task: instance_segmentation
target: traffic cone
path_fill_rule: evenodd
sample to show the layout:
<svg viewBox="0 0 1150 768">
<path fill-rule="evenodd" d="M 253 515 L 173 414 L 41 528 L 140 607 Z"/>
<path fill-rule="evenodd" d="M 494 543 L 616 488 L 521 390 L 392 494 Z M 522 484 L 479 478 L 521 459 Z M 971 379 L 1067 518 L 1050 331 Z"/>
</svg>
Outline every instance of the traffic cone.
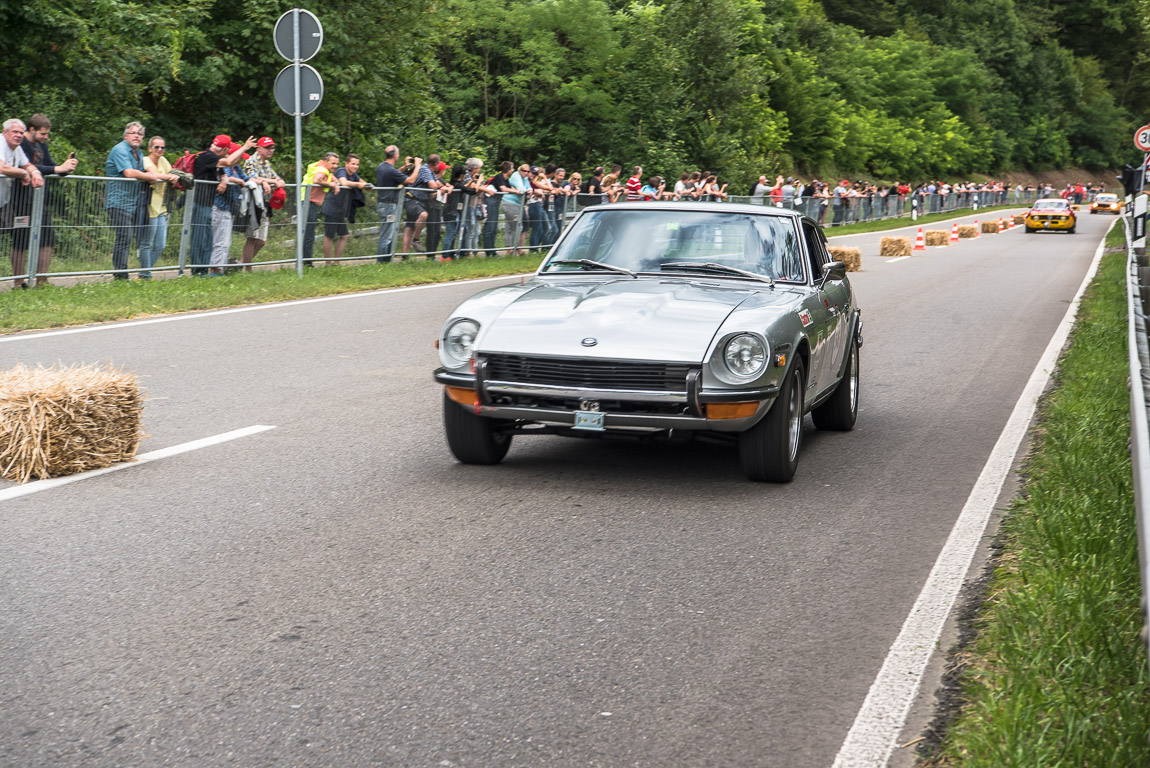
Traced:
<svg viewBox="0 0 1150 768">
<path fill-rule="evenodd" d="M 975 231 L 975 236 L 976 238 L 981 236 L 981 233 L 979 223 L 976 218 L 973 223 Z"/>
<path fill-rule="evenodd" d="M 1004 223 L 1002 218 L 1000 216 L 998 223 L 998 232 L 1001 233 L 1005 231 L 1005 228 Z"/>
<path fill-rule="evenodd" d="M 958 224 L 956 220 L 953 225 L 949 240 L 950 244 L 954 244 L 959 242 Z"/>
<path fill-rule="evenodd" d="M 924 231 L 922 227 L 919 227 L 917 233 L 914 245 L 912 250 L 917 251 L 926 251 Z"/>
<path fill-rule="evenodd" d="M 1011 215 L 1007 217 L 1007 228 L 1012 230 L 1015 226 L 1015 222 L 1014 217 L 1015 216 Z"/>
</svg>

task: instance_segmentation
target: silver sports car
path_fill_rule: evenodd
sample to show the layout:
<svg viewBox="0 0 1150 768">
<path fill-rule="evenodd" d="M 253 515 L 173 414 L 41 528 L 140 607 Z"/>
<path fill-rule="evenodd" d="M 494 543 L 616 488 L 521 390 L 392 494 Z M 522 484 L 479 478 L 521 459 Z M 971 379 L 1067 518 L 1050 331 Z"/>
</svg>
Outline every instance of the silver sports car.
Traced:
<svg viewBox="0 0 1150 768">
<path fill-rule="evenodd" d="M 810 412 L 818 429 L 851 430 L 857 418 L 862 322 L 844 265 L 829 257 L 825 236 L 815 222 L 795 212 L 765 206 L 644 202 L 593 207 L 581 212 L 530 280 L 481 292 L 460 304 L 445 322 L 437 344 L 441 362 L 434 379 L 445 387 L 443 414 L 448 445 L 459 462 L 491 465 L 504 459 L 514 435 L 535 433 L 580 436 L 697 436 L 737 442 L 743 470 L 751 480 L 788 482 L 797 470 L 804 414 Z"/>
</svg>

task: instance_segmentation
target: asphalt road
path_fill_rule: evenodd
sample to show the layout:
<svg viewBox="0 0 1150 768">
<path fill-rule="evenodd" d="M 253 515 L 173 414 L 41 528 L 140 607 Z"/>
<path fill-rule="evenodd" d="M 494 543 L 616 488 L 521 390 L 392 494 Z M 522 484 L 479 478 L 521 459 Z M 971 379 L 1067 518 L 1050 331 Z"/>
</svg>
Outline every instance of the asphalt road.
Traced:
<svg viewBox="0 0 1150 768">
<path fill-rule="evenodd" d="M 877 256 L 879 234 L 839 241 L 863 248 L 863 272 L 852 275 L 866 322 L 859 426 L 845 435 L 807 430 L 798 478 L 785 487 L 744 482 L 734 448 L 519 438 L 502 466 L 456 465 L 442 439 L 433 340 L 444 317 L 475 285 L 389 292 L 65 335 L 0 340 L 0 364 L 109 361 L 139 374 L 149 397 L 141 453 L 256 424 L 275 425 L 271 431 L 0 503 L 0 765 L 16 768 L 86 766 L 800 766 L 829 766 L 1030 373 L 1079 285 L 1109 219 L 1084 215 L 1076 236 L 1006 232 L 891 263 Z"/>
</svg>

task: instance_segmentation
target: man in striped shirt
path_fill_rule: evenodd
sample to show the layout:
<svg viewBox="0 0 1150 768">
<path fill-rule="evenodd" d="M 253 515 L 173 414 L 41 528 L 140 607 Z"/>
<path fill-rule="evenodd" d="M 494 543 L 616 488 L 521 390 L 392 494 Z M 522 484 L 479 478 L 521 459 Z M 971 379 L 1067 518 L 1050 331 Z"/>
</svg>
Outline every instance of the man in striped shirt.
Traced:
<svg viewBox="0 0 1150 768">
<path fill-rule="evenodd" d="M 643 185 L 641 177 L 642 173 L 642 166 L 635 166 L 633 172 L 633 176 L 627 180 L 625 187 L 627 201 L 641 201 L 643 198 L 641 191 Z"/>
</svg>

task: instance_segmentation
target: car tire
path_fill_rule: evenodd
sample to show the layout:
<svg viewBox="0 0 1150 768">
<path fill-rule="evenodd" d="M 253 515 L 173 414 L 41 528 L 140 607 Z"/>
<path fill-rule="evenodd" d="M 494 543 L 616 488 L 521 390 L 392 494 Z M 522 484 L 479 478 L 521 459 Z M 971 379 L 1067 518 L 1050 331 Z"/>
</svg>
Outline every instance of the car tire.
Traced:
<svg viewBox="0 0 1150 768">
<path fill-rule="evenodd" d="M 1075 227 L 1071 227 L 1068 231 L 1069 234 L 1075 234 L 1076 230 L 1076 225 Z"/>
<path fill-rule="evenodd" d="M 450 399 L 445 392 L 443 406 L 443 416 L 446 438 L 452 454 L 461 462 L 467 464 L 490 465 L 499 463 L 506 455 L 510 447 L 512 437 L 510 433 L 498 429 L 498 421 L 480 416 L 468 411 L 466 407 Z"/>
<path fill-rule="evenodd" d="M 1028 235 L 1035 232 L 1035 230 L 1029 226 L 1025 226 L 1025 231 Z"/>
<path fill-rule="evenodd" d="M 764 418 L 748 430 L 739 435 L 739 452 L 741 464 L 748 479 L 760 482 L 791 482 L 797 469 L 801 442 L 803 411 L 803 400 L 805 389 L 805 371 L 801 357 L 796 356 L 785 378 L 779 394 Z"/>
<path fill-rule="evenodd" d="M 812 418 L 816 427 L 821 430 L 830 431 L 848 431 L 854 428 L 857 416 L 859 388 L 859 348 L 856 340 L 852 342 L 846 373 L 829 399 L 812 410 Z"/>
</svg>

